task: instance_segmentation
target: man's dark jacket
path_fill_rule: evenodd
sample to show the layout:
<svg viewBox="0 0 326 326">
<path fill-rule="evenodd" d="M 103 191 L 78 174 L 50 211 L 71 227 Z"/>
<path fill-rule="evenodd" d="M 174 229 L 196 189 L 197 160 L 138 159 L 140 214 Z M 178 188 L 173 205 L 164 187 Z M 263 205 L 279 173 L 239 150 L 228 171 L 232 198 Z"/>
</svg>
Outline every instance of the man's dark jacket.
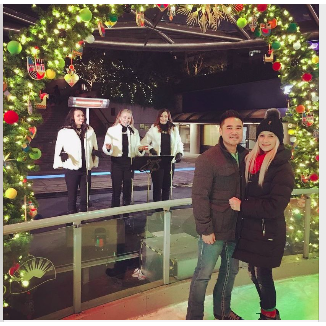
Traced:
<svg viewBox="0 0 326 326">
<path fill-rule="evenodd" d="M 248 152 L 246 149 L 239 145 L 237 147 L 239 158 L 239 167 L 235 158 L 228 152 L 223 143 L 221 136 L 218 144 L 206 151 L 197 158 L 195 165 L 195 170 L 192 191 L 192 200 L 193 212 L 195 219 L 197 233 L 200 235 L 207 235 L 215 233 L 216 240 L 235 240 L 236 227 L 238 212 L 231 210 L 229 203 L 229 199 L 233 197 L 242 198 L 244 191 L 244 179 L 243 175 L 244 167 L 244 158 Z"/>
<path fill-rule="evenodd" d="M 294 185 L 294 176 L 292 168 L 289 162 L 292 153 L 281 144 L 277 153 L 270 165 L 265 175 L 263 187 L 258 185 L 258 181 L 259 173 L 254 174 L 247 185 L 246 192 L 246 198 L 241 204 L 241 210 L 240 215 L 242 218 L 240 236 L 234 252 L 233 257 L 258 267 L 272 268 L 280 266 L 284 251 L 286 239 L 286 225 L 284 211 L 289 202 Z"/>
</svg>

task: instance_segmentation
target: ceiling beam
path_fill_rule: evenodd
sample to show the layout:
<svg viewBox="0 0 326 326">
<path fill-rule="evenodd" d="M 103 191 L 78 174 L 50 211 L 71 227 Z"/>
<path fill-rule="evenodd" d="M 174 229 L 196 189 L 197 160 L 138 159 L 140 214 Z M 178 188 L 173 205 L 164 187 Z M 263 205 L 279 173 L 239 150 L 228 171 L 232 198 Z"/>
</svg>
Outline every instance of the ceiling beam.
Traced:
<svg viewBox="0 0 326 326">
<path fill-rule="evenodd" d="M 319 19 L 317 15 L 312 6 L 313 5 L 308 4 L 305 6 L 307 6 L 309 11 L 311 15 L 314 19 L 317 25 L 318 27 L 319 25 Z"/>
</svg>

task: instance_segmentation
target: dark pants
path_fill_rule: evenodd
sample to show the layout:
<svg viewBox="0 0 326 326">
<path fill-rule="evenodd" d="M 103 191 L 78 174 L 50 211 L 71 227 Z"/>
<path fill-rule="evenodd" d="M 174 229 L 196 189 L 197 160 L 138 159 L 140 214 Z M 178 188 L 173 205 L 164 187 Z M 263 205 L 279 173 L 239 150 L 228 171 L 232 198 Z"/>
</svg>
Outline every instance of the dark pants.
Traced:
<svg viewBox="0 0 326 326">
<path fill-rule="evenodd" d="M 170 164 L 166 164 L 161 166 L 158 170 L 152 172 L 151 174 L 153 185 L 153 202 L 169 200 L 170 195 L 171 181 L 171 166 Z M 172 179 L 173 177 L 175 168 L 175 164 L 173 162 L 172 167 Z"/>
<path fill-rule="evenodd" d="M 111 157 L 111 168 L 112 190 L 112 202 L 111 207 L 120 207 L 120 200 L 122 185 L 123 183 L 123 205 L 130 205 L 131 201 L 131 196 L 132 178 L 133 174 L 131 168 L 131 159 L 128 157 Z"/>
<path fill-rule="evenodd" d="M 256 267 L 249 264 L 248 269 L 251 279 L 255 285 L 260 298 L 260 304 L 261 308 L 265 310 L 274 309 L 276 306 L 276 292 L 273 279 L 272 273 L 272 269 L 270 268 Z"/>
<path fill-rule="evenodd" d="M 80 205 L 79 210 L 83 212 L 87 212 L 87 184 L 86 177 L 87 173 L 86 170 L 78 169 L 80 170 L 68 170 L 68 168 L 65 172 L 65 180 L 67 188 L 68 194 L 68 214 L 72 214 L 77 212 L 76 201 L 77 203 L 77 192 L 79 186 L 80 192 Z M 90 194 L 91 184 L 91 171 L 88 171 L 88 195 Z"/>
</svg>

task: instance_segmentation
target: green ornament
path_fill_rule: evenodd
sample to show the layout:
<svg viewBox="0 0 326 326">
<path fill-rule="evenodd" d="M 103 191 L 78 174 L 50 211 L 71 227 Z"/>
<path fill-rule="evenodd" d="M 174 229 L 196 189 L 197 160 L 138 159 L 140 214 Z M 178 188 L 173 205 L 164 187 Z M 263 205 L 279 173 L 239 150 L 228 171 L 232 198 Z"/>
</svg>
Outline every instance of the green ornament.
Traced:
<svg viewBox="0 0 326 326">
<path fill-rule="evenodd" d="M 319 78 L 319 70 L 317 69 L 313 71 L 312 74 L 314 78 Z"/>
<path fill-rule="evenodd" d="M 260 28 L 257 27 L 254 32 L 254 36 L 256 37 L 260 37 L 262 35 L 261 32 Z"/>
<path fill-rule="evenodd" d="M 8 51 L 12 54 L 15 55 L 15 54 L 19 54 L 22 50 L 22 46 L 19 42 L 15 41 L 10 41 L 7 46 Z"/>
<path fill-rule="evenodd" d="M 274 41 L 271 46 L 272 46 L 273 50 L 277 50 L 280 49 L 281 45 L 280 42 L 276 41 Z"/>
<path fill-rule="evenodd" d="M 61 68 L 64 68 L 65 66 L 65 60 L 61 58 L 59 60 L 59 64 L 57 65 Z"/>
<path fill-rule="evenodd" d="M 84 21 L 86 21 L 86 22 L 91 20 L 92 18 L 92 12 L 87 8 L 83 8 L 85 9 L 82 9 L 79 13 L 80 18 Z"/>
<path fill-rule="evenodd" d="M 112 22 L 117 22 L 118 18 L 119 17 L 115 14 L 110 14 L 109 16 L 109 20 Z"/>
<path fill-rule="evenodd" d="M 38 160 L 41 156 L 42 155 L 40 149 L 36 148 L 31 148 L 31 151 L 29 153 L 30 158 L 34 160 Z"/>
<path fill-rule="evenodd" d="M 239 18 L 237 21 L 237 25 L 239 28 L 243 28 L 247 25 L 247 21 L 246 18 Z"/>
<path fill-rule="evenodd" d="M 287 32 L 292 33 L 296 32 L 297 30 L 297 24 L 295 23 L 290 23 L 287 29 Z"/>
<path fill-rule="evenodd" d="M 298 213 L 294 214 L 294 217 L 298 220 L 300 220 L 302 218 L 302 214 L 301 213 Z"/>
</svg>

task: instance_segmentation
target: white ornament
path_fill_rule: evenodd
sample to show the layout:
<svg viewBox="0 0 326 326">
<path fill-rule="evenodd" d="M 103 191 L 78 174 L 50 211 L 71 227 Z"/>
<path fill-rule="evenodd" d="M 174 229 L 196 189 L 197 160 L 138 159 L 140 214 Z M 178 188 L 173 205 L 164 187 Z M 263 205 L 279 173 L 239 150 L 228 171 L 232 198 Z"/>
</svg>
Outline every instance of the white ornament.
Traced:
<svg viewBox="0 0 326 326">
<path fill-rule="evenodd" d="M 294 43 L 293 46 L 294 50 L 299 50 L 301 48 L 301 44 L 298 42 Z"/>
<path fill-rule="evenodd" d="M 88 35 L 85 39 L 86 42 L 91 44 L 92 43 L 95 41 L 95 37 L 91 34 L 92 35 Z"/>
</svg>

